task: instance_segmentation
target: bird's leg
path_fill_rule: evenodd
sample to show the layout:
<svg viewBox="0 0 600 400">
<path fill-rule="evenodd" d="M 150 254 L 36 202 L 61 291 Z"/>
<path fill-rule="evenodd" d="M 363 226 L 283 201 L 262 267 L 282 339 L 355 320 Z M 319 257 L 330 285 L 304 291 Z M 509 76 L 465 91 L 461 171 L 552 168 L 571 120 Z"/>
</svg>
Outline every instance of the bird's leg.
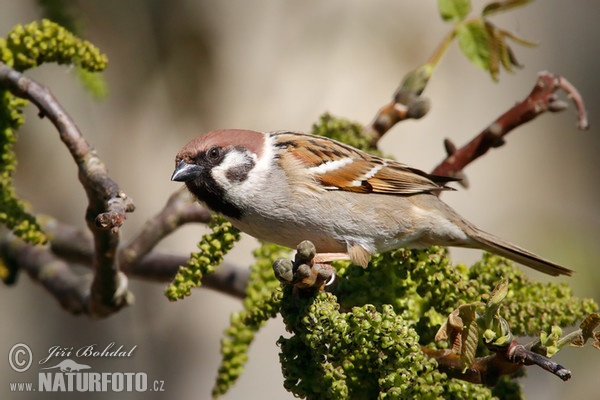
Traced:
<svg viewBox="0 0 600 400">
<path fill-rule="evenodd" d="M 365 269 L 368 265 L 371 255 L 369 251 L 363 247 L 359 245 L 353 245 L 348 248 L 348 253 L 318 253 L 314 255 L 313 262 L 317 264 L 322 263 L 329 263 L 335 261 L 345 261 L 349 260 L 353 263 L 361 266 Z"/>
<path fill-rule="evenodd" d="M 317 254 L 315 247 L 310 241 L 304 241 L 297 246 L 297 252 L 293 261 L 289 259 L 281 258 L 275 261 L 273 265 L 274 272 L 278 280 L 283 283 L 292 285 L 299 289 L 317 288 L 322 289 L 333 282 L 335 275 L 335 269 L 328 263 L 338 260 L 349 260 L 349 255 L 342 253 L 325 253 Z"/>
</svg>

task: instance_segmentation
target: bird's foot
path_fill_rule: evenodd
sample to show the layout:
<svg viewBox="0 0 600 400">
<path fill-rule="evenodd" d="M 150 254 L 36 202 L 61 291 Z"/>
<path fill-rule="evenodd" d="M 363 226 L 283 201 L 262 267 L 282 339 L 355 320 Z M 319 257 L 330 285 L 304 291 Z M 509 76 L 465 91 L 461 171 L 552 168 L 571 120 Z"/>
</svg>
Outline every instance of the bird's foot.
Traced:
<svg viewBox="0 0 600 400">
<path fill-rule="evenodd" d="M 339 253 L 321 253 L 317 254 L 316 249 L 312 242 L 308 241 L 303 241 L 297 247 L 297 252 L 293 261 L 289 259 L 281 258 L 276 260 L 273 264 L 274 273 L 279 281 L 285 284 L 289 284 L 301 289 L 316 288 L 322 290 L 333 284 L 335 277 L 335 269 L 328 263 L 333 261 L 349 259 L 347 254 Z"/>
</svg>

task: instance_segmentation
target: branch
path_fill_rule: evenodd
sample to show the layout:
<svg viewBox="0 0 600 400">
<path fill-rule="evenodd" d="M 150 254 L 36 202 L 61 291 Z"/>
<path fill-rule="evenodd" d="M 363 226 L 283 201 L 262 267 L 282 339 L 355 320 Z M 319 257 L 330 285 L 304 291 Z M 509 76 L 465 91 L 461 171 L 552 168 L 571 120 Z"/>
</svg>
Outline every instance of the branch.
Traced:
<svg viewBox="0 0 600 400">
<path fill-rule="evenodd" d="M 495 353 L 488 356 L 475 358 L 472 364 L 464 370 L 461 365 L 461 356 L 448 349 L 434 350 L 421 345 L 422 351 L 428 356 L 436 360 L 440 371 L 444 372 L 450 377 L 473 383 L 494 386 L 502 376 L 514 374 L 525 365 L 537 365 L 565 381 L 571 379 L 571 371 L 556 363 L 550 359 L 532 351 L 513 340 L 508 346 L 497 348 L 487 347 Z"/>
<path fill-rule="evenodd" d="M 432 68 L 431 65 L 426 64 L 407 74 L 394 94 L 391 102 L 380 108 L 371 122 L 363 129 L 363 135 L 371 139 L 371 145 L 375 148 L 377 143 L 389 129 L 399 122 L 408 119 L 419 119 L 426 115 L 430 108 L 430 103 L 428 99 L 421 96 L 421 94 L 425 88 L 430 77 Z"/>
<path fill-rule="evenodd" d="M 121 260 L 123 269 L 127 269 L 129 264 L 134 264 L 141 258 L 147 254 L 165 237 L 184 224 L 193 222 L 206 223 L 210 221 L 212 213 L 207 209 L 194 200 L 192 196 L 183 185 L 180 190 L 174 192 L 168 200 L 164 208 L 155 216 L 147 221 L 142 228 L 141 232 L 120 252 Z"/>
<path fill-rule="evenodd" d="M 89 304 L 88 300 L 90 292 L 90 281 L 89 276 L 80 276 L 74 273 L 72 269 L 65 261 L 61 260 L 46 248 L 27 244 L 11 234 L 6 234 L 0 244 L 0 254 L 7 267 L 12 271 L 25 270 L 34 281 L 38 282 L 48 290 L 59 302 L 64 309 L 74 314 L 86 313 Z"/>
<path fill-rule="evenodd" d="M 134 253 L 140 256 L 132 257 L 133 252 L 129 245 L 118 250 L 118 256 L 122 267 L 122 271 L 126 276 L 157 282 L 171 282 L 181 266 L 187 263 L 189 256 L 174 255 L 151 251 L 153 247 L 149 244 L 150 239 L 158 241 L 182 225 L 192 222 L 203 222 L 211 217 L 205 214 L 207 210 L 197 203 L 188 203 L 189 198 L 184 191 L 177 191 L 171 197 L 161 212 L 147 222 L 138 236 L 131 243 L 137 243 L 134 247 L 139 249 L 143 248 L 144 252 Z M 42 221 L 44 230 L 48 233 L 50 246 L 52 253 L 64 260 L 87 267 L 91 267 L 93 262 L 93 242 L 90 235 L 70 225 L 45 217 Z M 249 269 L 224 261 L 214 273 L 203 277 L 201 286 L 242 299 L 245 297 L 245 291 L 249 278 Z M 149 232 L 154 225 L 162 234 L 159 240 Z M 0 251 L 0 257 L 4 255 Z M 146 240 L 141 238 L 151 238 Z"/>
<path fill-rule="evenodd" d="M 73 270 L 73 263 L 90 269 L 94 261 L 93 240 L 90 236 L 69 225 L 53 221 L 44 225 L 50 234 L 51 244 L 50 248 L 29 245 L 7 232 L 0 240 L 0 256 L 12 273 L 21 269 L 27 272 L 31 279 L 41 284 L 57 299 L 64 309 L 75 314 L 85 314 L 94 316 L 93 311 L 89 308 L 90 276 L 77 274 Z M 190 257 L 155 252 L 150 252 L 123 268 L 122 273 L 129 277 L 164 283 L 170 282 L 178 271 L 180 266 L 186 264 Z M 213 273 L 202 278 L 202 286 L 240 299 L 245 298 L 245 291 L 249 278 L 249 269 L 225 262 Z"/>
<path fill-rule="evenodd" d="M 119 242 L 119 228 L 124 222 L 126 213 L 134 210 L 133 202 L 122 192 L 116 182 L 109 178 L 106 166 L 83 137 L 74 122 L 47 88 L 28 78 L 0 61 L 0 85 L 4 86 L 16 96 L 30 100 L 37 106 L 42 117 L 47 117 L 57 129 L 61 139 L 68 149 L 79 169 L 79 179 L 86 192 L 88 199 L 88 207 L 86 213 L 87 224 L 94 237 L 95 256 L 94 263 L 94 275 L 89 298 L 91 315 L 98 317 L 105 317 L 129 304 L 131 296 L 123 286 L 123 282 L 116 256 L 116 252 Z"/>
<path fill-rule="evenodd" d="M 492 148 L 504 145 L 504 136 L 517 127 L 530 121 L 545 112 L 556 112 L 563 111 L 568 105 L 557 98 L 556 92 L 563 89 L 574 102 L 578 115 L 578 129 L 585 129 L 589 127 L 584 103 L 579 93 L 565 78 L 543 71 L 539 76 L 536 84 L 528 96 L 499 117 L 466 145 L 459 149 L 448 139 L 444 140 L 447 154 L 447 158 L 433 170 L 431 174 L 455 177 L 464 179 L 463 169 L 469 164 Z M 466 187 L 466 181 L 462 182 Z"/>
</svg>

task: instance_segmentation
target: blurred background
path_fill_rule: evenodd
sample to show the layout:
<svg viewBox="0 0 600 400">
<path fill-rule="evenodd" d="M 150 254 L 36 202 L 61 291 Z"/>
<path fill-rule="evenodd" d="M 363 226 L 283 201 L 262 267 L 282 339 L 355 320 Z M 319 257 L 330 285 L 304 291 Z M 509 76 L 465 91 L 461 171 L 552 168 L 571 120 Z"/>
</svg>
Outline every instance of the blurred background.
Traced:
<svg viewBox="0 0 600 400">
<path fill-rule="evenodd" d="M 170 181 L 175 154 L 189 139 L 215 128 L 246 128 L 265 131 L 285 129 L 307 131 L 324 111 L 366 124 L 391 96 L 404 74 L 426 60 L 450 27 L 439 19 L 435 1 L 409 2 L 394 0 L 219 1 L 215 0 L 127 1 L 83 0 L 70 2 L 74 14 L 81 20 L 81 34 L 108 55 L 110 62 L 105 74 L 109 87 L 108 98 L 96 102 L 82 89 L 72 71 L 50 64 L 27 74 L 50 88 L 107 164 L 113 177 L 136 203 L 136 212 L 129 215 L 123 230 L 124 241 L 133 236 L 149 217 L 158 211 L 179 184 Z M 558 114 L 546 114 L 507 136 L 507 145 L 489 153 L 466 169 L 471 188 L 443 195 L 445 200 L 476 225 L 577 271 L 569 281 L 578 296 L 599 299 L 600 219 L 598 108 L 600 100 L 600 41 L 600 2 L 544 0 L 492 19 L 499 25 L 541 45 L 535 48 L 513 47 L 524 68 L 513 74 L 501 73 L 499 85 L 466 61 L 455 43 L 437 69 L 425 93 L 432 101 L 432 111 L 422 120 L 405 122 L 393 128 L 380 143 L 381 150 L 408 164 L 430 171 L 445 156 L 442 141 L 446 136 L 461 146 L 508 108 L 529 93 L 541 69 L 564 75 L 581 91 L 588 108 L 592 129 L 586 132 L 576 130 L 574 108 Z M 131 281 L 136 304 L 101 322 L 69 315 L 41 288 L 23 274 L 15 287 L 0 289 L 0 351 L 3 361 L 14 343 L 28 343 L 38 360 L 51 346 L 78 347 L 95 344 L 102 348 L 112 341 L 127 348 L 138 345 L 131 359 L 89 360 L 94 372 L 147 372 L 149 379 L 165 380 L 165 392 L 135 394 L 9 393 L 7 382 L 37 380 L 37 366 L 20 375 L 0 361 L 0 397 L 8 399 L 71 398 L 158 398 L 209 399 L 220 358 L 220 338 L 232 312 L 241 309 L 239 300 L 201 288 L 186 300 L 170 304 L 163 295 L 165 284 Z M 19 165 L 16 181 L 20 195 L 30 201 L 35 212 L 51 214 L 66 222 L 84 227 L 85 195 L 77 180 L 76 168 L 52 126 L 31 107 L 18 141 Z M 286 334 L 280 321 L 273 320 L 257 335 L 245 373 L 224 399 L 293 398 L 283 390 L 276 339 Z M 593 398 L 596 393 L 600 355 L 591 348 L 561 351 L 556 360 L 575 372 L 568 384 L 532 366 L 523 382 L 528 399 Z M 0 38 L 18 24 L 40 19 L 42 13 L 35 0 L 0 1 Z M 182 254 L 190 253 L 205 229 L 190 225 L 163 241 L 160 249 Z M 228 258 L 242 265 L 249 265 L 254 241 L 247 237 Z M 479 258 L 480 251 L 451 251 L 456 262 L 470 263 Z M 527 270 L 534 279 L 549 279 Z M 485 2 L 475 1 L 477 11 Z"/>
</svg>

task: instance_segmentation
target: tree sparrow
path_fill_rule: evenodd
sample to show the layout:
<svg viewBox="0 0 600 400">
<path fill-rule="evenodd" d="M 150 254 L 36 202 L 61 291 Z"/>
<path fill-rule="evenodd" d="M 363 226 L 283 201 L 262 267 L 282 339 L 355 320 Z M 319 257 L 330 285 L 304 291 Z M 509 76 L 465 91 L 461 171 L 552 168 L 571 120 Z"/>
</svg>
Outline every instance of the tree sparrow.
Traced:
<svg viewBox="0 0 600 400">
<path fill-rule="evenodd" d="M 293 248 L 303 240 L 312 240 L 318 252 L 314 262 L 327 262 L 346 258 L 366 268 L 371 254 L 401 248 L 424 248 L 434 245 L 478 248 L 492 252 L 551 275 L 571 275 L 572 271 L 478 229 L 439 199 L 439 192 L 451 189 L 444 184 L 455 179 L 429 174 L 395 161 L 374 156 L 342 143 L 324 137 L 294 132 L 279 132 L 263 133 L 247 130 L 216 130 L 192 140 L 176 155 L 176 167 L 171 179 L 185 183 L 194 196 L 214 211 L 224 215 L 237 228 L 257 238 Z"/>
</svg>

